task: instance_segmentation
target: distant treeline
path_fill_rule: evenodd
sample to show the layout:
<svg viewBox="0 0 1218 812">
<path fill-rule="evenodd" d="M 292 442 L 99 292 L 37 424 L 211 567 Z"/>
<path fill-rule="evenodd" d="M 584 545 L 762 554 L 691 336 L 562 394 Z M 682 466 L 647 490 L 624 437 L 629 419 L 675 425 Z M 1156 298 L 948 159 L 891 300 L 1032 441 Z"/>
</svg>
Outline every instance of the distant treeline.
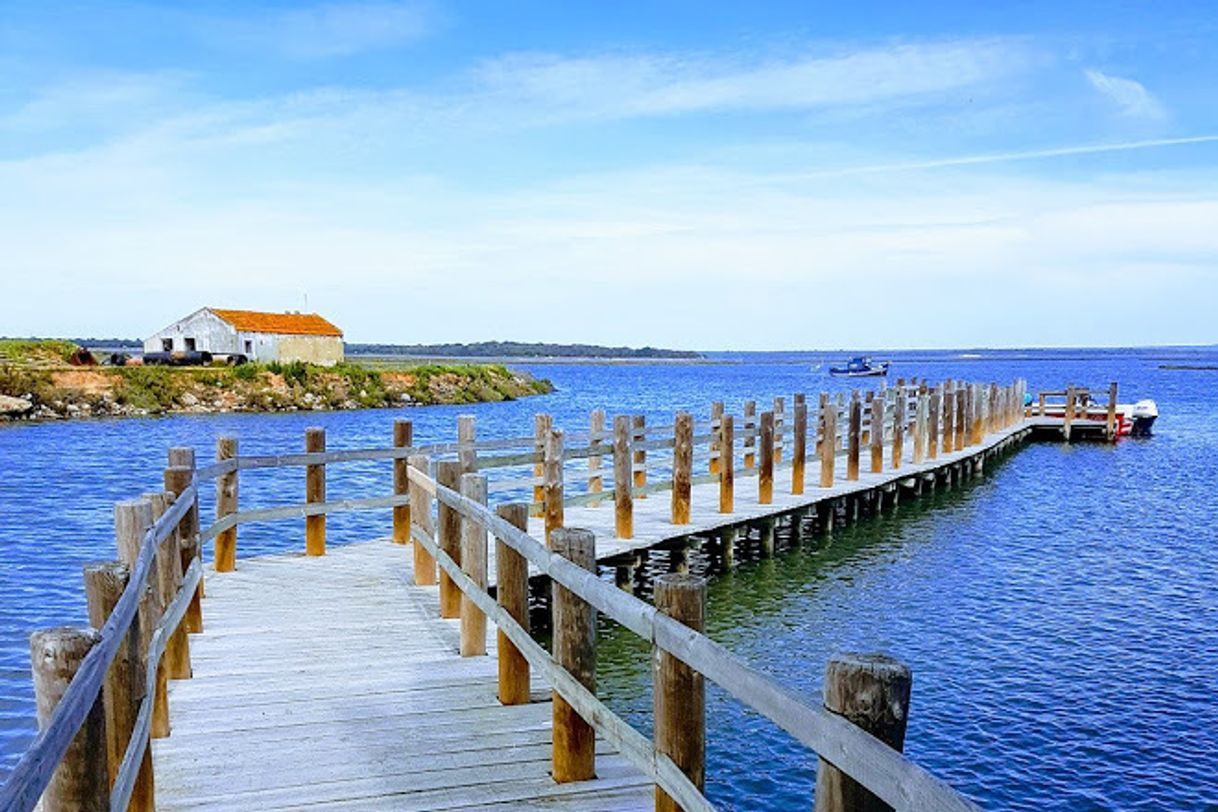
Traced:
<svg viewBox="0 0 1218 812">
<path fill-rule="evenodd" d="M 634 348 L 576 344 L 529 343 L 504 341 L 491 341 L 465 344 L 400 345 L 392 344 L 346 344 L 347 352 L 354 355 L 395 355 L 439 357 L 543 357 L 657 359 L 702 359 L 702 355 L 696 352 L 662 349 L 650 347 Z"/>
<path fill-rule="evenodd" d="M 76 345 L 85 347 L 126 348 L 142 348 L 143 342 L 137 339 L 107 338 L 76 338 L 50 339 L 43 337 L 0 337 L 0 340 L 9 340 L 35 342 L 51 340 L 59 340 L 71 342 Z"/>
</svg>

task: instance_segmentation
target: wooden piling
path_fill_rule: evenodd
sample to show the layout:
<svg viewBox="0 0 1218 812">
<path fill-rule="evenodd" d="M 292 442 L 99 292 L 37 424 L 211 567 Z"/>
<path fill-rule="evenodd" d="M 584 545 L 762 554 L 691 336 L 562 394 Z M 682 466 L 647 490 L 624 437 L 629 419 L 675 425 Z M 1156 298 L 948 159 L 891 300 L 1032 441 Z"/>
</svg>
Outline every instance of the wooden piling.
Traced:
<svg viewBox="0 0 1218 812">
<path fill-rule="evenodd" d="M 528 600 L 528 562 L 521 554 L 501 540 L 496 539 L 496 600 L 527 633 L 530 627 Z M 497 633 L 498 673 L 498 698 L 503 705 L 522 705 L 530 702 L 530 668 L 528 660 L 500 629 Z M 527 531 L 528 519 L 528 504 L 519 503 L 497 505 L 496 514 L 521 531 Z"/>
<path fill-rule="evenodd" d="M 461 565 L 461 539 L 462 521 L 460 513 L 440 500 L 438 508 L 437 546 L 452 558 L 455 563 Z M 454 619 L 460 617 L 461 593 L 455 583 L 444 569 L 440 567 L 439 576 L 439 613 L 442 618 Z M 453 491 L 460 491 L 461 462 L 452 460 L 438 461 L 436 467 L 436 483 Z"/>
<path fill-rule="evenodd" d="M 175 501 L 180 498 L 194 480 L 195 470 L 194 449 L 182 447 L 170 448 L 165 478 L 165 489 L 172 493 Z M 195 560 L 200 560 L 200 530 L 197 490 L 192 498 L 192 503 L 179 527 L 178 541 L 179 571 L 185 573 Z M 181 626 L 188 635 L 203 632 L 203 620 L 201 600 L 203 596 L 203 579 L 201 574 L 183 618 Z"/>
<path fill-rule="evenodd" d="M 774 429 L 774 461 L 777 466 L 783 460 L 786 443 L 786 423 L 785 398 L 781 396 L 776 396 L 773 401 Z"/>
<path fill-rule="evenodd" d="M 874 397 L 871 402 L 870 431 L 870 455 L 871 461 L 870 472 L 875 473 L 883 473 L 883 446 L 886 397 L 881 394 Z"/>
<path fill-rule="evenodd" d="M 431 505 L 432 497 L 425 489 L 414 482 L 409 482 L 409 497 L 412 507 L 410 521 L 435 539 L 435 525 L 433 521 Z M 413 576 L 415 585 L 433 585 L 437 583 L 437 566 L 434 558 L 422 544 L 413 542 Z M 408 467 L 427 475 L 430 470 L 430 457 L 422 454 L 412 454 L 407 459 Z"/>
<path fill-rule="evenodd" d="M 1072 438 L 1072 424 L 1074 416 L 1075 406 L 1077 396 L 1075 387 L 1069 386 L 1067 390 L 1063 421 L 1062 431 L 1063 437 L 1066 442 L 1070 442 Z"/>
<path fill-rule="evenodd" d="M 553 653 L 555 661 L 589 690 L 596 693 L 596 609 L 558 583 L 553 581 L 552 609 Z M 552 696 L 552 777 L 558 784 L 595 778 L 595 730 L 555 691 Z M 560 528 L 554 534 L 550 543 L 554 552 L 580 567 L 596 573 L 595 537 L 591 531 L 575 528 Z"/>
<path fill-rule="evenodd" d="M 937 459 L 940 440 L 940 417 L 942 405 L 942 387 L 935 387 L 930 394 L 928 408 L 927 447 L 927 457 L 932 460 Z"/>
<path fill-rule="evenodd" d="M 983 440 L 985 432 L 984 414 L 985 396 L 985 389 L 983 385 L 977 384 L 972 386 L 973 404 L 971 415 L 972 419 L 971 428 L 972 432 L 971 445 L 979 445 Z"/>
<path fill-rule="evenodd" d="M 564 525 L 564 489 L 563 478 L 564 436 L 561 430 L 551 428 L 547 434 L 544 452 L 543 487 L 543 509 L 545 538 L 547 543 L 553 530 Z"/>
<path fill-rule="evenodd" d="M 676 525 L 688 524 L 690 520 L 691 483 L 693 454 L 693 417 L 687 412 L 679 412 L 676 416 L 674 424 L 674 442 L 672 471 L 671 522 Z"/>
<path fill-rule="evenodd" d="M 773 495 L 774 455 L 774 413 L 768 411 L 761 414 L 760 419 L 759 439 L 760 443 L 760 466 L 758 482 L 758 504 L 771 504 Z"/>
<path fill-rule="evenodd" d="M 926 454 L 926 440 L 929 402 L 928 404 L 928 395 L 920 390 L 917 396 L 914 426 L 913 461 L 915 465 L 922 463 Z"/>
<path fill-rule="evenodd" d="M 808 420 L 806 403 L 798 395 L 794 407 L 794 416 L 792 438 L 792 487 L 791 494 L 796 495 L 802 495 L 805 490 L 805 474 Z"/>
<path fill-rule="evenodd" d="M 901 468 L 904 455 L 904 439 L 906 424 L 906 412 L 907 390 L 899 384 L 895 389 L 892 445 L 891 446 L 891 469 L 896 470 Z"/>
<path fill-rule="evenodd" d="M 912 680 L 910 669 L 898 660 L 882 654 L 862 654 L 848 653 L 834 656 L 828 663 L 824 684 L 824 704 L 826 709 L 845 718 L 899 752 L 903 750 Z M 822 758 L 819 762 L 815 799 L 815 812 L 877 812 L 891 809 L 856 781 Z"/>
<path fill-rule="evenodd" d="M 533 498 L 534 504 L 542 504 L 544 500 L 544 487 L 543 483 L 544 469 L 544 459 L 546 439 L 553 425 L 552 416 L 546 413 L 537 413 L 534 417 L 534 451 L 536 458 L 534 465 L 534 476 L 535 480 Z"/>
<path fill-rule="evenodd" d="M 847 481 L 858 481 L 860 473 L 860 466 L 862 423 L 862 405 L 858 390 L 853 390 L 851 396 L 849 411 L 847 455 Z"/>
<path fill-rule="evenodd" d="M 114 510 L 115 536 L 120 559 L 130 568 L 134 568 L 146 532 L 153 522 L 153 509 L 151 501 L 145 498 L 117 503 Z M 151 584 L 146 584 L 141 596 L 138 616 L 139 638 L 139 668 L 142 674 L 146 666 L 148 645 L 154 629 L 160 618 L 162 606 L 157 592 Z M 150 736 L 157 739 L 169 736 L 170 729 L 166 671 L 163 664 L 157 669 L 155 685 L 147 687 L 154 697 Z"/>
<path fill-rule="evenodd" d="M 41 799 L 40 809 L 44 812 L 109 812 L 109 777 L 103 692 L 99 692 L 81 727 L 69 745 Z M 30 639 L 31 662 L 39 728 L 45 731 L 57 705 L 89 652 L 102 639 L 96 630 L 60 627 L 33 632 Z"/>
<path fill-rule="evenodd" d="M 184 570 L 182 566 L 181 539 L 189 533 L 190 517 L 188 513 L 179 524 L 176 532 L 164 541 L 160 553 L 165 559 L 165 567 L 158 567 L 158 571 L 163 573 L 161 586 L 163 604 L 167 605 L 175 599 L 183 583 Z M 166 645 L 165 658 L 168 663 L 168 674 L 170 679 L 186 679 L 192 676 L 188 633 L 189 631 L 184 614 L 182 621 L 169 637 Z M 163 479 L 166 491 L 166 503 L 171 505 L 188 486 L 194 473 L 191 469 L 179 466 L 172 466 L 165 469 Z"/>
<path fill-rule="evenodd" d="M 956 399 L 954 386 L 951 381 L 946 381 L 943 388 L 942 407 L 942 451 L 946 454 L 953 452 L 955 431 L 954 422 L 954 415 Z"/>
<path fill-rule="evenodd" d="M 1106 437 L 1110 442 L 1116 439 L 1117 426 L 1116 421 L 1116 414 L 1118 390 L 1118 386 L 1117 382 L 1111 382 L 1109 388 L 1106 419 Z"/>
<path fill-rule="evenodd" d="M 462 474 L 476 472 L 478 468 L 477 460 L 476 439 L 476 416 L 467 414 L 458 416 L 458 460 L 461 465 Z"/>
<path fill-rule="evenodd" d="M 605 411 L 601 409 L 595 409 L 590 412 L 589 430 L 588 483 L 588 493 L 603 493 L 602 456 L 602 449 L 606 446 L 603 439 L 605 432 Z M 599 507 L 602 502 L 598 499 L 588 503 L 589 507 Z"/>
<path fill-rule="evenodd" d="M 633 537 L 633 501 L 631 467 L 632 462 L 630 432 L 630 416 L 619 415 L 614 417 L 614 447 L 613 451 L 614 473 L 615 531 L 618 539 L 629 539 Z"/>
<path fill-rule="evenodd" d="M 326 540 L 326 516 L 322 514 L 306 516 L 306 556 L 321 556 L 325 554 Z M 326 498 L 326 468 L 324 464 L 309 464 L 306 468 L 306 502 L 310 504 L 324 503 Z M 326 449 L 325 428 L 313 427 L 305 430 L 305 449 L 307 453 L 324 453 Z"/>
<path fill-rule="evenodd" d="M 397 544 L 407 544 L 411 542 L 411 503 L 393 507 L 393 520 L 392 541 Z M 408 475 L 409 461 L 407 455 L 393 459 L 393 478 L 394 494 L 399 496 L 406 495 L 409 499 L 410 489 Z M 411 419 L 395 419 L 393 425 L 393 446 L 398 449 L 409 448 L 413 443 L 413 427 Z"/>
<path fill-rule="evenodd" d="M 669 757 L 700 791 L 705 787 L 705 689 L 703 676 L 671 654 L 657 647 L 653 649 L 653 699 L 656 751 Z M 654 598 L 657 611 L 700 633 L 704 632 L 705 616 L 706 578 L 684 574 L 665 574 L 656 578 L 654 584 Z M 655 792 L 655 809 L 659 812 L 678 812 L 682 808 L 657 785 Z"/>
<path fill-rule="evenodd" d="M 216 517 L 218 521 L 236 512 L 238 505 L 238 472 L 234 470 L 216 477 Z M 227 572 L 235 570 L 237 537 L 237 528 L 235 525 L 216 534 L 214 542 L 214 567 L 216 572 Z M 238 442 L 235 436 L 223 436 L 217 439 L 217 462 L 237 458 L 238 454 Z"/>
<path fill-rule="evenodd" d="M 743 446 L 743 462 L 745 470 L 752 470 L 756 465 L 756 435 L 757 431 L 756 416 L 756 401 L 749 400 L 744 403 L 743 410 L 743 429 L 744 433 Z"/>
<path fill-rule="evenodd" d="M 821 446 L 820 475 L 819 484 L 821 488 L 828 488 L 833 486 L 835 479 L 836 447 L 838 433 L 836 404 L 832 403 L 826 397 L 821 403 L 823 429 L 824 433 Z"/>
<path fill-rule="evenodd" d="M 953 447 L 955 451 L 962 451 L 966 446 L 966 427 L 968 423 L 967 403 L 968 405 L 967 391 L 963 385 L 958 385 L 955 392 L 954 425 L 954 434 Z"/>
<path fill-rule="evenodd" d="M 734 433 L 733 416 L 725 415 L 722 419 L 721 446 L 720 444 L 721 461 L 719 476 L 719 513 L 734 513 Z"/>
<path fill-rule="evenodd" d="M 460 569 L 484 592 L 488 587 L 488 572 L 487 568 L 488 542 L 486 529 L 474 520 L 462 517 Z M 462 657 L 481 656 L 486 654 L 487 619 L 484 613 L 468 595 L 462 593 L 460 604 L 460 639 L 459 650 Z M 463 473 L 460 482 L 461 495 L 483 506 L 487 504 L 487 481 L 485 476 L 477 473 Z"/>
<path fill-rule="evenodd" d="M 721 443 L 720 442 L 721 420 L 724 414 L 724 402 L 716 401 L 711 404 L 710 418 L 711 422 L 710 429 L 709 455 L 708 470 L 711 475 L 718 474 L 720 470 L 718 456 Z"/>
<path fill-rule="evenodd" d="M 646 440 L 646 427 L 644 415 L 634 415 L 632 419 L 632 440 L 633 446 L 632 469 L 632 477 L 634 489 L 644 489 L 647 483 L 646 460 L 647 455 L 644 444 Z M 638 499 L 646 499 L 646 492 L 636 494 Z"/>
</svg>

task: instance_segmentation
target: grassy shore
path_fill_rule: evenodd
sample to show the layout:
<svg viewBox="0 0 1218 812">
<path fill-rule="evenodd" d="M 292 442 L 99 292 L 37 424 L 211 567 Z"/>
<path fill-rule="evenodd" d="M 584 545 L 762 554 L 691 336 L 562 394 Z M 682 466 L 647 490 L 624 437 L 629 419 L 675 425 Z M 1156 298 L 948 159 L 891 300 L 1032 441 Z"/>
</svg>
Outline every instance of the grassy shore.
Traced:
<svg viewBox="0 0 1218 812">
<path fill-rule="evenodd" d="M 72 366 L 66 362 L 76 348 L 71 342 L 0 340 L 0 395 L 6 398 L 8 417 L 52 419 L 68 417 L 229 412 L 263 412 L 373 408 L 409 405 L 455 404 L 502 401 L 553 391 L 550 383 L 496 364 L 376 364 L 375 368 L 353 362 L 324 367 L 298 362 L 205 367 L 128 367 Z"/>
</svg>

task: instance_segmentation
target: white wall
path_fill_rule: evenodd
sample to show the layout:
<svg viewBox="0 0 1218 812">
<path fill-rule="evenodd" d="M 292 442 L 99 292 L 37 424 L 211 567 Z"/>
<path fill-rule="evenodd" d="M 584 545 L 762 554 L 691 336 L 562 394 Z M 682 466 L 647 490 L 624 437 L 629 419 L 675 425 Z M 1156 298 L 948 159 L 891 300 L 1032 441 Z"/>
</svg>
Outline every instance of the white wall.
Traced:
<svg viewBox="0 0 1218 812">
<path fill-rule="evenodd" d="M 144 343 L 144 352 L 160 352 L 165 350 L 163 341 L 168 340 L 172 341 L 172 351 L 183 351 L 187 349 L 186 339 L 191 338 L 195 341 L 195 350 L 221 354 L 240 352 L 236 331 L 233 327 L 208 310 L 204 309 L 191 314 L 148 337 Z"/>
</svg>

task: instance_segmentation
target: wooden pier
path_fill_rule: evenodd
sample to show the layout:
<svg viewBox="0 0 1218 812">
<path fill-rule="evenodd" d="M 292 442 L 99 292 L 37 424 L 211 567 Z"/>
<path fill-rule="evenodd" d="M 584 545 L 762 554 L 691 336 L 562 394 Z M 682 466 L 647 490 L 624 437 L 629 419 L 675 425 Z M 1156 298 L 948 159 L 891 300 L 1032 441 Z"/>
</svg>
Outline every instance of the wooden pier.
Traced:
<svg viewBox="0 0 1218 812">
<path fill-rule="evenodd" d="M 678 554 L 671 574 L 656 577 L 654 606 L 629 593 L 640 558 L 655 547 L 683 552 L 705 543 L 728 568 L 745 534 L 756 534 L 763 555 L 773 554 L 779 529 L 788 538 L 819 532 L 982 473 L 987 463 L 1049 423 L 1025 408 L 1025 385 L 900 383 L 895 387 L 809 402 L 800 394 L 730 414 L 720 402 L 651 427 L 638 415 L 591 414 L 586 427 L 564 429 L 540 414 L 528 436 L 479 440 L 473 417 L 459 418 L 455 442 L 416 446 L 409 420 L 397 420 L 384 448 L 327 451 L 324 431 L 309 429 L 300 454 L 242 456 L 236 438 L 221 438 L 215 462 L 198 467 L 192 449 L 170 449 L 162 490 L 115 506 L 119 561 L 86 569 L 92 629 L 47 629 L 31 641 L 41 733 L 0 792 L 0 809 L 157 809 L 463 809 L 532 806 L 560 809 L 713 809 L 702 793 L 705 765 L 704 680 L 709 680 L 801 741 L 821 763 L 816 804 L 824 812 L 865 808 L 868 798 L 907 810 L 966 810 L 975 805 L 901 756 L 909 669 L 884 657 L 845 655 L 827 663 L 825 700 L 795 695 L 700 633 L 706 580 L 686 574 Z M 595 627 L 599 613 L 654 645 L 655 737 L 647 740 L 595 697 Z M 241 509 L 241 470 L 305 467 L 305 502 L 285 507 Z M 368 459 L 387 462 L 384 495 L 326 501 L 326 468 Z M 250 558 L 239 555 L 239 527 L 250 522 L 294 521 L 303 532 L 297 553 Z M 385 538 L 327 549 L 326 516 L 346 511 L 393 509 Z M 529 634 L 529 592 L 551 588 L 553 643 L 548 651 Z M 214 482 L 214 521 L 201 525 L 200 490 Z M 860 695 L 884 697 L 880 704 L 853 701 Z"/>
</svg>

